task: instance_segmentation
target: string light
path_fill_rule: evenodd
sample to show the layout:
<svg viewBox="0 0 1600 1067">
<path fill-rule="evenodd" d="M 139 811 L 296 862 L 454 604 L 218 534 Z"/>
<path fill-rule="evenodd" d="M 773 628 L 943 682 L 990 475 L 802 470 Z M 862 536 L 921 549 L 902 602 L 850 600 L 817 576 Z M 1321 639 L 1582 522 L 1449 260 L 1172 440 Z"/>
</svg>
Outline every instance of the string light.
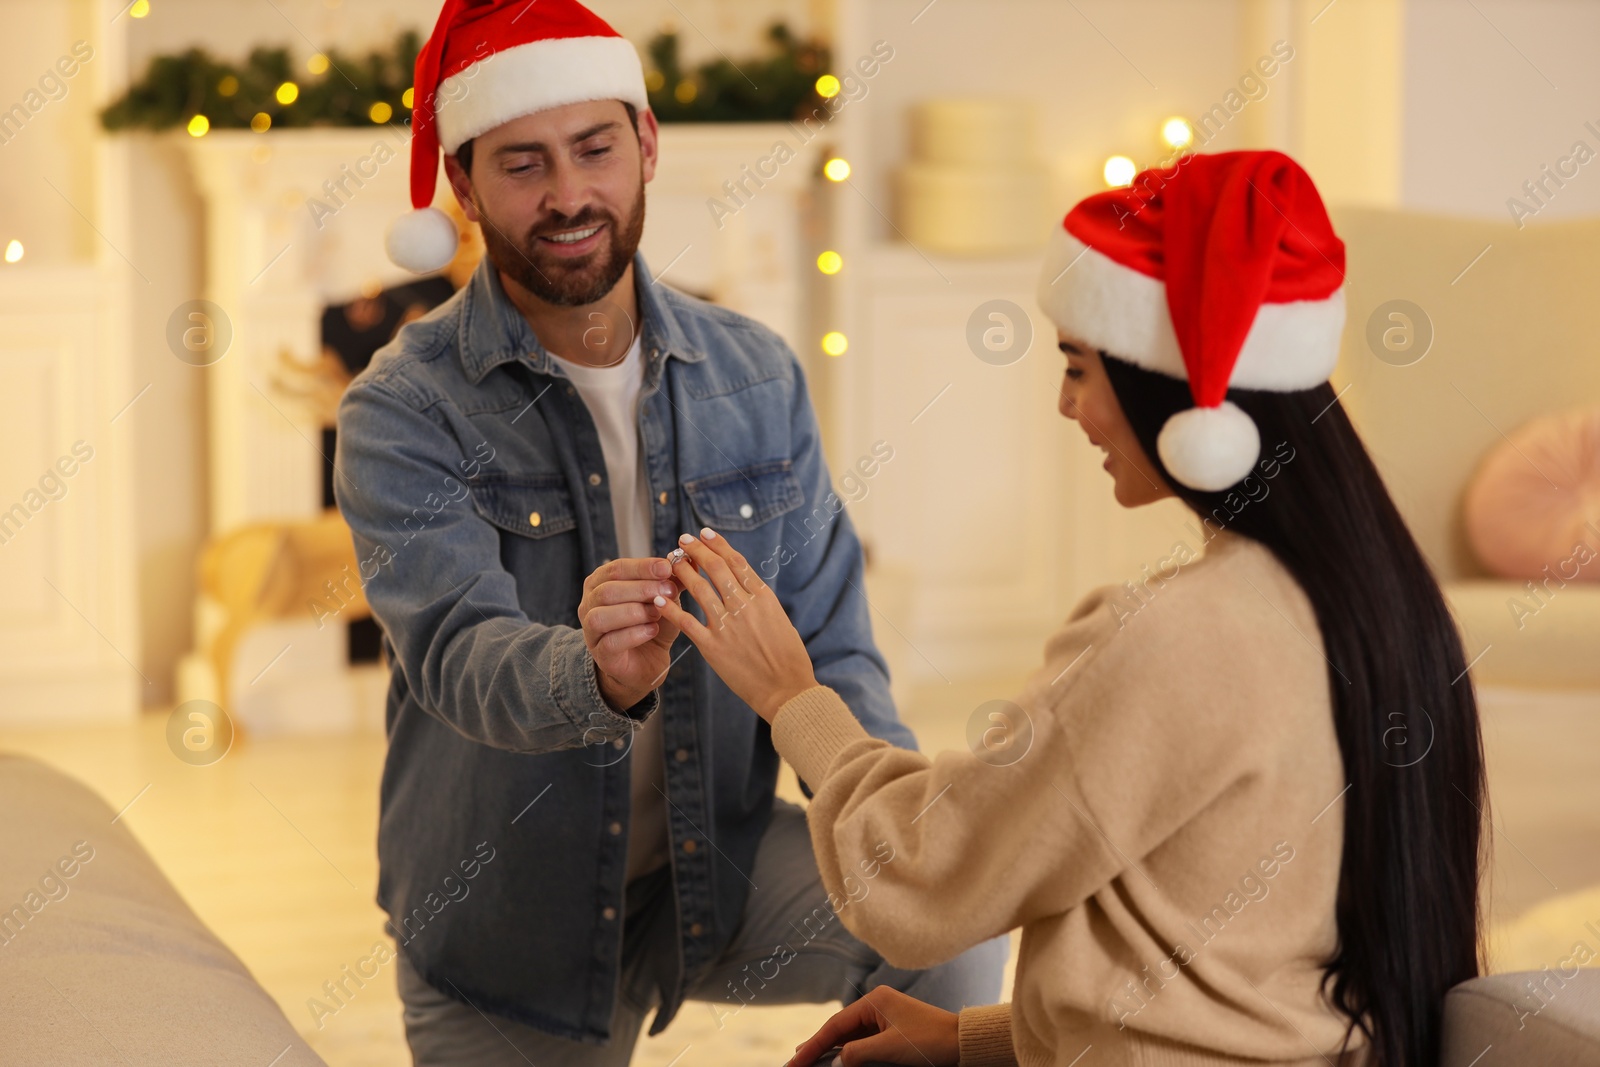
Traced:
<svg viewBox="0 0 1600 1067">
<path fill-rule="evenodd" d="M 1194 130 L 1191 124 L 1184 118 L 1175 116 L 1166 120 L 1162 127 L 1162 138 L 1169 147 L 1175 150 L 1180 150 L 1188 147 L 1194 142 Z"/>
<path fill-rule="evenodd" d="M 831 250 L 826 250 L 819 255 L 816 262 L 819 270 L 826 275 L 836 275 L 842 268 L 843 262 L 842 257 L 838 252 Z"/>
<path fill-rule="evenodd" d="M 665 76 L 658 70 L 652 69 L 645 74 L 645 82 L 647 91 L 652 92 L 658 92 L 665 86 Z"/>
<path fill-rule="evenodd" d="M 1124 187 L 1130 185 L 1137 172 L 1137 167 L 1133 160 L 1127 156 L 1115 155 L 1106 160 L 1103 170 L 1103 176 L 1107 185 L 1111 187 Z"/>
<path fill-rule="evenodd" d="M 825 164 L 823 170 L 826 177 L 830 180 L 836 182 L 841 182 L 847 179 L 851 173 L 851 168 L 848 162 L 841 158 L 836 157 L 828 160 Z"/>
<path fill-rule="evenodd" d="M 821 346 L 826 354 L 832 357 L 842 356 L 848 350 L 848 341 L 843 333 L 836 331 L 830 331 L 822 337 Z"/>
<path fill-rule="evenodd" d="M 263 133 L 270 129 L 271 125 L 271 116 L 264 112 L 258 112 L 252 118 L 250 124 L 252 131 L 259 133 Z"/>
<path fill-rule="evenodd" d="M 402 105 L 407 109 L 412 109 L 414 97 L 414 88 L 407 88 L 403 93 L 401 99 Z"/>
<path fill-rule="evenodd" d="M 818 78 L 815 84 L 816 91 L 822 98 L 831 98 L 837 95 L 841 89 L 841 84 L 838 78 L 831 74 L 825 74 Z"/>
<path fill-rule="evenodd" d="M 150 3 L 146 0 L 136 0 L 129 10 L 129 14 L 136 19 L 140 19 L 146 17 L 150 12 Z"/>
<path fill-rule="evenodd" d="M 306 64 L 309 72 L 314 75 L 320 75 L 324 73 L 329 69 L 330 63 L 328 56 L 322 53 L 316 53 L 309 57 Z"/>
<path fill-rule="evenodd" d="M 382 101 L 373 104 L 369 111 L 369 118 L 376 124 L 387 123 L 392 116 L 393 110 L 391 105 Z"/>
<path fill-rule="evenodd" d="M 13 239 L 5 246 L 4 258 L 6 263 L 11 264 L 19 262 L 24 257 L 24 247 L 19 240 Z"/>
<path fill-rule="evenodd" d="M 187 125 L 187 131 L 190 136 L 197 138 L 205 136 L 210 128 L 209 118 L 202 114 L 195 114 Z"/>
<path fill-rule="evenodd" d="M 277 88 L 275 95 L 278 102 L 283 105 L 290 105 L 298 98 L 299 88 L 297 84 L 291 81 L 286 81 Z"/>
<path fill-rule="evenodd" d="M 238 78 L 231 74 L 223 77 L 218 84 L 218 93 L 224 97 L 232 97 L 238 92 L 240 85 Z"/>
<path fill-rule="evenodd" d="M 674 91 L 674 97 L 681 104 L 688 105 L 696 99 L 698 91 L 697 85 L 691 79 L 684 79 L 677 84 Z"/>
</svg>

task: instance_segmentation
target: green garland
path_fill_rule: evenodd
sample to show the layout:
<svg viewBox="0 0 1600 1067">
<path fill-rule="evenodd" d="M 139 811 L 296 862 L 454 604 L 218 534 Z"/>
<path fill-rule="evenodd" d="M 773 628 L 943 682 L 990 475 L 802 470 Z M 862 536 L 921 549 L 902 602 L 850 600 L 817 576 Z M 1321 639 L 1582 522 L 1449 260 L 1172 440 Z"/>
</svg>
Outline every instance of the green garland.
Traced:
<svg viewBox="0 0 1600 1067">
<path fill-rule="evenodd" d="M 390 49 L 357 57 L 329 48 L 325 73 L 306 77 L 285 48 L 255 48 L 242 66 L 218 59 L 199 48 L 152 59 L 143 78 L 99 115 L 105 130 L 181 128 L 203 115 L 212 129 L 354 127 L 411 119 L 404 95 L 410 87 L 421 40 L 415 31 L 402 32 Z M 807 114 L 822 103 L 814 83 L 828 69 L 829 51 L 818 42 L 800 42 L 781 21 L 769 27 L 769 53 L 735 63 L 721 58 L 686 72 L 680 64 L 676 33 L 659 33 L 646 47 L 652 66 L 646 75 L 650 106 L 662 122 L 734 122 L 781 121 Z M 292 82 L 298 91 L 290 103 L 281 102 L 280 87 Z"/>
</svg>

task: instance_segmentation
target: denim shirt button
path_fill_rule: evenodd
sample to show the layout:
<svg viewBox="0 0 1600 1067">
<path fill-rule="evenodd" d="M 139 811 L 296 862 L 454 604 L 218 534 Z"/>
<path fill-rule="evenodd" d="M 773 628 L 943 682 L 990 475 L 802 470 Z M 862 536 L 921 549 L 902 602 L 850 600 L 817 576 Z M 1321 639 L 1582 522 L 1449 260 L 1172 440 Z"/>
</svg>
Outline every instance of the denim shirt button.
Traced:
<svg viewBox="0 0 1600 1067">
<path fill-rule="evenodd" d="M 666 505 L 669 501 L 669 495 L 667 491 L 663 491 L 659 493 L 658 500 L 661 505 Z"/>
<path fill-rule="evenodd" d="M 752 517 L 754 512 L 753 505 L 746 503 L 740 506 L 738 510 L 741 517 L 747 519 Z"/>
<path fill-rule="evenodd" d="M 678 748 L 675 753 L 675 759 L 679 762 L 685 762 L 689 759 L 689 754 L 687 750 L 682 748 Z"/>
<path fill-rule="evenodd" d="M 622 830 L 622 824 L 618 821 L 612 821 L 609 826 L 609 832 L 613 835 L 619 835 Z"/>
<path fill-rule="evenodd" d="M 589 484 L 593 486 L 597 486 L 601 484 L 602 480 L 602 476 L 598 473 L 591 473 L 588 477 Z"/>
<path fill-rule="evenodd" d="M 684 841 L 682 845 L 683 850 L 687 853 L 694 853 L 697 848 L 697 842 L 692 838 Z"/>
<path fill-rule="evenodd" d="M 602 914 L 603 918 L 609 921 L 615 919 L 617 913 L 615 908 L 611 906 L 608 906 L 603 909 Z"/>
<path fill-rule="evenodd" d="M 703 932 L 703 924 L 697 922 L 690 925 L 689 932 L 692 936 L 699 937 Z"/>
</svg>

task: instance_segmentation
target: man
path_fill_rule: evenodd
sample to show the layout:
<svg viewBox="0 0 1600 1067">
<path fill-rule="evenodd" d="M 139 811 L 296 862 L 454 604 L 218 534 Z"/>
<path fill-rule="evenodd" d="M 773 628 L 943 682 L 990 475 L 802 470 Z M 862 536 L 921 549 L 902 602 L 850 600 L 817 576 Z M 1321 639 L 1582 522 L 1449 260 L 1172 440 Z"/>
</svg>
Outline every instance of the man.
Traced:
<svg viewBox="0 0 1600 1067">
<path fill-rule="evenodd" d="M 831 484 L 799 362 L 771 330 L 656 283 L 637 251 L 658 136 L 634 48 L 574 0 L 448 2 L 416 66 L 411 213 L 390 229 L 389 254 L 415 270 L 448 262 L 456 235 L 431 202 L 440 148 L 454 195 L 483 232 L 487 254 L 466 287 L 388 344 L 349 388 L 339 412 L 337 501 L 352 529 L 366 594 L 383 629 L 391 671 L 379 839 L 379 901 L 389 914 L 409 1043 L 418 1064 L 626 1064 L 649 1010 L 660 1033 L 687 999 L 707 1000 L 719 1023 L 746 1004 L 846 1001 L 887 985 L 948 1009 L 998 1000 L 1006 943 L 999 939 L 922 973 L 895 968 L 842 928 L 856 897 L 830 900 L 819 881 L 801 809 L 774 799 L 778 761 L 767 727 L 746 710 L 650 602 L 678 592 L 663 557 L 681 532 L 712 525 L 751 559 L 783 561 L 767 579 L 805 640 L 818 678 L 839 691 L 868 732 L 908 748 L 916 742 L 895 716 L 862 594 L 862 555 L 849 518 L 825 506 Z M 893 833 L 860 862 L 862 897 L 894 849 Z"/>
</svg>

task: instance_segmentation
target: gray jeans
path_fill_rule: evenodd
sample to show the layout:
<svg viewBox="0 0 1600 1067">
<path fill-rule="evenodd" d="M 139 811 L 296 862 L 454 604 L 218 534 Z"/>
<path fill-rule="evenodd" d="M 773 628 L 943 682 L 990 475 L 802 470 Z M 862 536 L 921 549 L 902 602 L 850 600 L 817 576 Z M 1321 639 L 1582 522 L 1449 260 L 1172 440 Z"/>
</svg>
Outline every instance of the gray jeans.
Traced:
<svg viewBox="0 0 1600 1067">
<path fill-rule="evenodd" d="M 759 848 L 751 878 L 754 885 L 738 930 L 714 968 L 688 994 L 688 999 L 710 1002 L 717 1011 L 735 1012 L 744 1004 L 849 1003 L 876 986 L 887 985 L 947 1010 L 998 1002 L 1009 945 L 1005 936 L 986 942 L 939 966 L 920 971 L 898 970 L 847 931 L 836 917 L 799 947 L 795 923 L 827 906 L 802 809 L 779 798 Z M 675 965 L 669 869 L 664 869 L 631 882 L 627 890 L 621 987 L 607 1046 L 593 1045 L 550 1035 L 530 1026 L 484 1013 L 430 987 L 398 952 L 397 977 L 407 1038 L 417 1067 L 527 1067 L 626 1067 L 647 1015 L 660 1004 L 659 985 Z M 774 979 L 762 983 L 753 965 L 770 957 L 779 942 L 787 942 L 796 952 Z"/>
</svg>

